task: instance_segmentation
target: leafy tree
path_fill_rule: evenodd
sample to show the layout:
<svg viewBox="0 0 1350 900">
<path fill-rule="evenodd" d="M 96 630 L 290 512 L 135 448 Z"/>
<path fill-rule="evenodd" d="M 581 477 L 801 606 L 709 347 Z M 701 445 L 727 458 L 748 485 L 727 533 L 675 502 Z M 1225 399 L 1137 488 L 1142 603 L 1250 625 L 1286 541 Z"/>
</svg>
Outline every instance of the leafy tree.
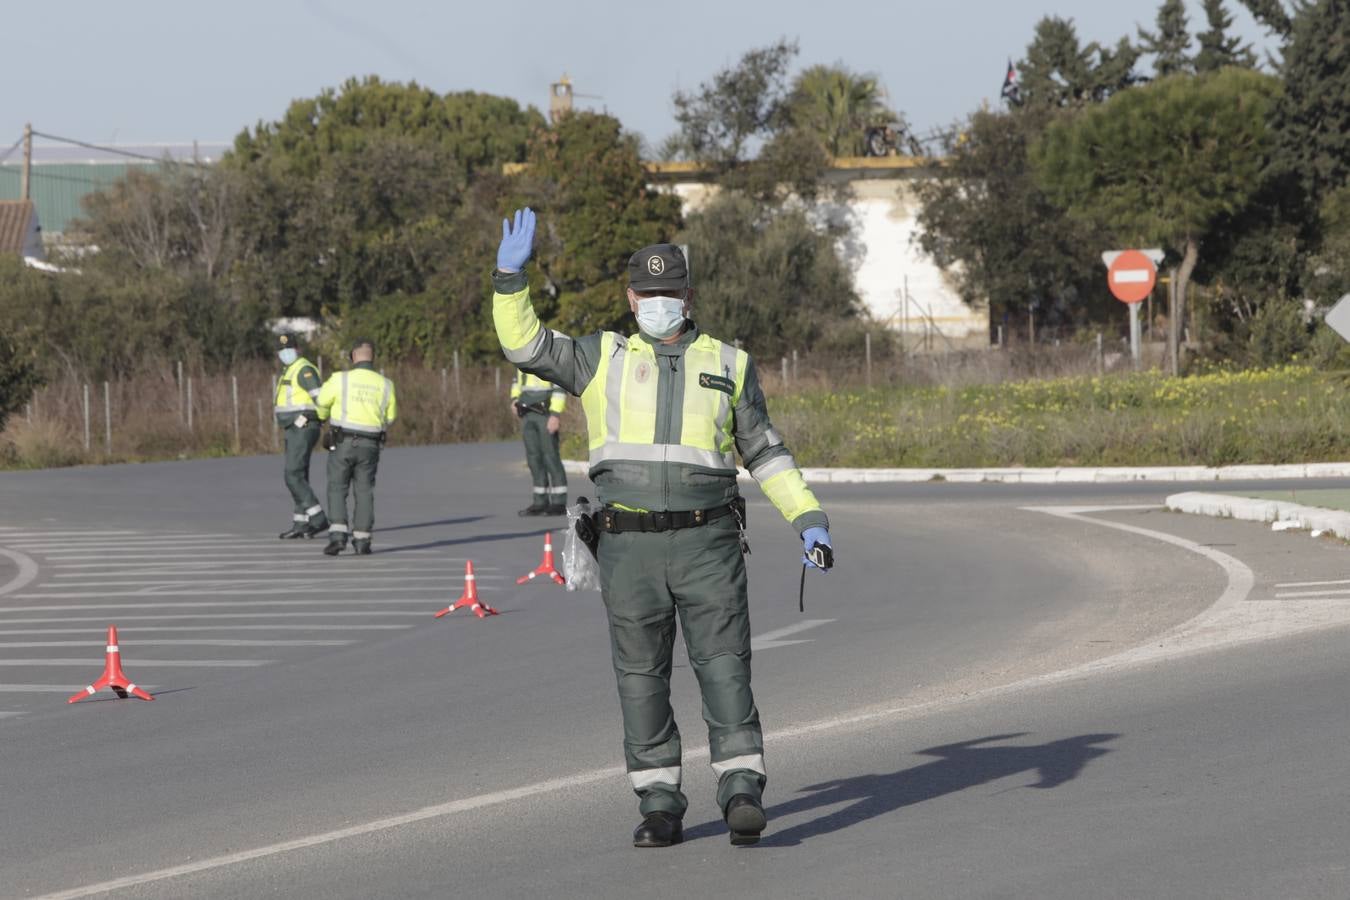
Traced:
<svg viewBox="0 0 1350 900">
<path fill-rule="evenodd" d="M 1014 113 L 977 112 L 959 129 L 960 137 L 949 140 L 944 165 L 932 167 L 929 177 L 914 184 L 920 200 L 920 246 L 951 271 L 963 298 L 972 304 L 988 301 L 992 326 L 1006 322 L 1013 328 L 1025 320 L 1026 312 L 1034 307 L 1045 322 L 1066 322 L 1090 316 L 1101 317 L 1112 301 L 1104 296 L 1096 259 L 1107 239 L 1096 228 L 1071 220 L 1063 208 L 1042 191 L 1028 157 L 1029 147 L 1055 113 L 1031 106 Z"/>
<path fill-rule="evenodd" d="M 1142 51 L 1154 55 L 1154 71 L 1158 77 L 1194 71 L 1195 65 L 1188 52 L 1191 41 L 1183 0 L 1164 0 L 1158 10 L 1156 24 L 1157 30 L 1151 33 L 1140 28 L 1138 32 Z"/>
<path fill-rule="evenodd" d="M 752 141 L 778 130 L 785 122 L 788 91 L 787 72 L 798 51 L 797 43 L 781 39 L 774 44 L 747 52 L 735 66 L 721 70 L 694 92 L 677 91 L 673 99 L 678 132 L 667 143 L 663 152 L 669 158 L 679 157 L 709 163 L 721 168 L 728 168 L 747 158 Z"/>
<path fill-rule="evenodd" d="M 675 195 L 649 189 L 636 136 L 625 132 L 615 118 L 584 111 L 563 116 L 551 129 L 538 133 L 530 149 L 530 169 L 520 188 L 540 213 L 543 234 L 537 256 L 545 283 L 539 308 L 545 319 L 570 332 L 626 328 L 630 321 L 625 291 L 627 258 L 642 246 L 670 240 L 680 225 L 680 199 Z"/>
<path fill-rule="evenodd" d="M 1237 66 L 1245 68 L 1255 68 L 1256 58 L 1249 44 L 1243 44 L 1240 38 L 1228 35 L 1233 22 L 1222 0 L 1202 0 L 1208 28 L 1197 36 L 1200 48 L 1195 60 L 1195 70 L 1202 74 L 1230 66 Z"/>
<path fill-rule="evenodd" d="M 1122 37 L 1113 51 L 1095 42 L 1082 46 L 1072 20 L 1046 16 L 1037 23 L 1034 37 L 1018 69 L 1021 77 L 1021 93 L 1025 105 L 1048 107 L 1075 107 L 1099 102 L 1138 81 L 1134 68 L 1140 52 Z"/>
<path fill-rule="evenodd" d="M 1117 95 L 1107 103 L 1052 125 L 1032 152 L 1041 183 L 1056 201 L 1068 207 L 1074 216 L 1107 229 L 1127 243 L 1164 246 L 1173 260 L 1170 342 L 1173 371 L 1178 368 L 1178 331 L 1189 281 L 1199 259 L 1201 245 L 1220 216 L 1238 212 L 1247 204 L 1257 185 L 1271 142 L 1265 118 L 1279 92 L 1278 80 L 1248 70 L 1228 69 L 1202 77 L 1173 76 Z"/>
<path fill-rule="evenodd" d="M 787 116 L 792 128 L 815 136 L 829 155 L 835 157 L 863 155 L 867 127 L 878 122 L 889 122 L 897 117 L 886 106 L 875 76 L 854 74 L 841 65 L 832 66 L 816 65 L 805 70 L 795 79 L 791 93 L 786 102 Z"/>
<path fill-rule="evenodd" d="M 1350 2 L 1346 0 L 1319 0 L 1297 13 L 1284 52 L 1283 77 L 1286 89 L 1273 110 L 1271 125 L 1277 136 L 1277 147 L 1272 164 L 1274 171 L 1297 182 L 1315 209 L 1324 195 L 1350 181 Z"/>
<path fill-rule="evenodd" d="M 860 319 L 860 302 L 853 289 L 851 273 L 836 254 L 835 235 L 811 222 L 803 208 L 769 208 L 739 193 L 725 191 L 690 216 L 679 240 L 688 244 L 696 294 L 696 318 L 702 328 L 726 340 L 740 339 L 748 350 L 759 355 L 774 356 L 814 345 L 843 323 Z"/>
<path fill-rule="evenodd" d="M 1280 0 L 1241 0 L 1242 4 L 1246 7 L 1256 20 L 1273 33 L 1279 36 L 1288 38 L 1293 26 L 1293 17 Z"/>
</svg>

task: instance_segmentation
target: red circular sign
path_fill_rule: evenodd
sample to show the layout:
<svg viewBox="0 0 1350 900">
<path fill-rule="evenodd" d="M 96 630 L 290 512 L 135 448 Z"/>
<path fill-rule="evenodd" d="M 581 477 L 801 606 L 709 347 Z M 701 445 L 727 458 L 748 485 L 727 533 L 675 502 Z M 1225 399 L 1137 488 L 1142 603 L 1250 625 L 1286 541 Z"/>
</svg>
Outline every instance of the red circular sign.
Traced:
<svg viewBox="0 0 1350 900">
<path fill-rule="evenodd" d="M 1134 250 L 1126 250 L 1113 261 L 1108 270 L 1108 285 L 1114 297 L 1126 303 L 1140 302 L 1150 295 L 1155 285 L 1157 275 L 1156 268 L 1151 260 L 1141 252 Z"/>
</svg>

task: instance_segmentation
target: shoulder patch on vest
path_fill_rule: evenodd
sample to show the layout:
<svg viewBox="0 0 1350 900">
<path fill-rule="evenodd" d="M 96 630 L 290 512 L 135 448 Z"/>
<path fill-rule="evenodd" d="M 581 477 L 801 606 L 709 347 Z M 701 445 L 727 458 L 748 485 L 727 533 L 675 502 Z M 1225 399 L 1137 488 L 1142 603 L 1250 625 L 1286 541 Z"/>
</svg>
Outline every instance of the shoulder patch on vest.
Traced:
<svg viewBox="0 0 1350 900">
<path fill-rule="evenodd" d="M 726 377 L 705 372 L 699 374 L 698 384 L 702 387 L 721 391 L 729 395 L 734 395 L 735 385 L 731 379 Z"/>
</svg>

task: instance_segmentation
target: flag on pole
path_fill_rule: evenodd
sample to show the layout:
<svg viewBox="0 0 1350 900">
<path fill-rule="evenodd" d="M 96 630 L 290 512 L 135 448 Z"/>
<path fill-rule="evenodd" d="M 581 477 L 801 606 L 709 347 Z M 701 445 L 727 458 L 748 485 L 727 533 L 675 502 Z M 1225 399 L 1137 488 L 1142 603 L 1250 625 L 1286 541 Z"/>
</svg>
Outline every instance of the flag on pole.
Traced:
<svg viewBox="0 0 1350 900">
<path fill-rule="evenodd" d="M 1017 70 L 1009 58 L 1000 98 L 1015 106 L 1021 104 L 1021 96 Z"/>
</svg>

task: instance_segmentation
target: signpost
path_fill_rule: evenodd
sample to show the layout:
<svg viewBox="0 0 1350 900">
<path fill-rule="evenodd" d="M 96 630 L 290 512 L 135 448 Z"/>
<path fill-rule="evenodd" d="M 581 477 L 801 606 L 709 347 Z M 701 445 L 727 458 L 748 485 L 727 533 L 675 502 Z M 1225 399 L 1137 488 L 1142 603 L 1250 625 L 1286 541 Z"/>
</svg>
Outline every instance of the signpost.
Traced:
<svg viewBox="0 0 1350 900">
<path fill-rule="evenodd" d="M 1350 342 L 1350 294 L 1343 295 L 1325 317 L 1325 323 L 1344 339 Z"/>
<path fill-rule="evenodd" d="M 1102 254 L 1102 259 L 1108 270 L 1108 286 L 1114 297 L 1128 305 L 1130 316 L 1130 342 L 1133 365 L 1137 369 L 1140 363 L 1140 330 L 1139 313 L 1141 303 L 1150 295 L 1156 284 L 1157 276 L 1157 266 L 1165 256 L 1161 249 L 1109 251 Z"/>
</svg>

